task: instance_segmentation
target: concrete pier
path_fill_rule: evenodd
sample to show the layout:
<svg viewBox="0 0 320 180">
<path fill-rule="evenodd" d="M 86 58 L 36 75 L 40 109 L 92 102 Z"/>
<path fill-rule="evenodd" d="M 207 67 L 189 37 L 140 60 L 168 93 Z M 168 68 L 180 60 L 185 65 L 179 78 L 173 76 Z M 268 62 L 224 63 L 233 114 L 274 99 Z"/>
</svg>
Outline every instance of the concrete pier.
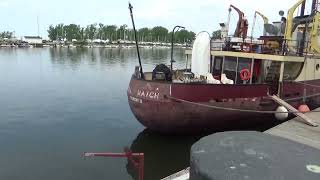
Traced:
<svg viewBox="0 0 320 180">
<path fill-rule="evenodd" d="M 255 179 L 294 179 L 320 179 L 320 126 L 315 127 L 307 124 L 299 117 L 297 117 L 268 130 L 263 133 L 255 132 L 226 132 L 214 134 L 203 138 L 192 146 L 191 155 L 191 167 L 168 177 L 162 180 L 179 180 L 222 179 Z M 320 125 L 320 107 L 312 112 L 304 114 L 315 123 Z M 288 169 L 291 169 L 289 173 Z"/>
<path fill-rule="evenodd" d="M 284 138 L 303 144 L 316 148 L 320 150 L 320 126 L 315 127 L 308 125 L 301 121 L 299 117 L 295 117 L 297 118 L 292 119 L 266 131 L 265 132 L 265 133 L 273 135 Z M 311 119 L 316 123 L 320 125 L 320 112 L 312 112 L 304 114 L 307 116 Z M 320 111 L 320 108 L 313 110 L 316 111 Z"/>
</svg>

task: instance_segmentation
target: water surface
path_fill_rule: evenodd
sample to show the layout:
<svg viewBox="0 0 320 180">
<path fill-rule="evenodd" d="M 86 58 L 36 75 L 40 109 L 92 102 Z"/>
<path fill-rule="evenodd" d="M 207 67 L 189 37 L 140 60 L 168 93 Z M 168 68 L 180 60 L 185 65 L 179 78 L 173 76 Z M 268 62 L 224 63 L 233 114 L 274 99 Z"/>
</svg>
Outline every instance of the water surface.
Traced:
<svg viewBox="0 0 320 180">
<path fill-rule="evenodd" d="M 131 147 L 134 151 L 146 152 L 146 179 L 156 179 L 183 168 L 188 165 L 188 149 L 194 141 L 194 137 L 178 137 L 177 139 L 145 132 L 143 126 L 138 123 L 130 111 L 127 101 L 126 91 L 132 73 L 137 63 L 136 53 L 135 49 L 55 49 L 51 48 L 35 49 L 0 49 L 0 153 L 0 179 L 25 180 L 45 179 L 49 180 L 66 179 L 75 179 L 79 180 L 90 179 L 132 179 L 133 174 L 125 159 L 91 158 L 87 159 L 81 158 L 82 152 L 122 152 L 125 146 Z M 170 51 L 166 49 L 146 49 L 141 51 L 144 66 L 145 70 L 151 70 L 156 63 L 169 63 Z M 178 66 L 184 66 L 184 50 L 176 49 L 174 56 Z"/>
<path fill-rule="evenodd" d="M 133 152 L 145 152 L 145 175 L 147 180 L 160 179 L 189 165 L 189 150 L 191 146 L 201 136 L 168 136 L 151 133 L 136 121 L 128 106 L 126 92 L 131 75 L 137 63 L 136 53 L 135 49 L 105 49 L 101 48 L 83 49 L 55 49 L 51 48 L 35 49 L 4 49 L 0 50 L 0 172 L 0 179 L 7 180 L 35 180 L 39 179 L 54 180 L 82 180 L 111 179 L 130 180 L 137 176 L 125 159 L 91 158 L 83 159 L 82 152 L 123 152 L 124 147 L 130 147 Z M 155 64 L 161 63 L 170 64 L 170 50 L 166 49 L 141 49 L 143 66 L 146 71 L 151 71 Z M 173 67 L 185 67 L 184 49 L 175 49 L 174 58 L 177 62 Z"/>
</svg>

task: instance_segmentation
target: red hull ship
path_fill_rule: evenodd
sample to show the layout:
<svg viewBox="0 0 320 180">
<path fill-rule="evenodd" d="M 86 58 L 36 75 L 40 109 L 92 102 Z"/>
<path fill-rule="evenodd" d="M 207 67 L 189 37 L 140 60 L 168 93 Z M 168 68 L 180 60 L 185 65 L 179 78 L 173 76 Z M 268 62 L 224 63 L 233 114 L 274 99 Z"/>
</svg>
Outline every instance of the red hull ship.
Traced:
<svg viewBox="0 0 320 180">
<path fill-rule="evenodd" d="M 236 33 L 240 37 L 225 37 L 219 49 L 215 49 L 211 39 L 208 50 L 208 43 L 200 44 L 208 36 L 200 33 L 194 43 L 193 50 L 186 50 L 188 67 L 188 57 L 192 54 L 191 69 L 176 70 L 164 65 L 157 66 L 153 72 L 142 72 L 142 67 L 137 67 L 131 79 L 127 92 L 129 105 L 133 113 L 139 122 L 151 130 L 166 133 L 206 132 L 229 126 L 234 127 L 243 127 L 268 121 L 273 121 L 275 113 L 284 114 L 280 119 L 284 119 L 289 115 L 279 109 L 279 104 L 272 99 L 270 95 L 275 95 L 296 108 L 302 104 L 306 104 L 312 109 L 320 106 L 320 73 L 319 68 L 320 60 L 316 58 L 319 51 L 318 45 L 314 40 L 319 36 L 311 36 L 310 41 L 296 45 L 295 32 L 308 31 L 303 35 L 312 34 L 318 30 L 319 22 L 315 22 L 320 18 L 319 12 L 308 16 L 313 21 L 311 30 L 306 28 L 304 23 L 293 22 L 293 12 L 304 1 L 300 1 L 289 10 L 285 25 L 285 32 L 279 35 L 262 36 L 258 41 L 246 37 L 247 24 L 243 13 L 238 12 L 240 16 Z"/>
</svg>

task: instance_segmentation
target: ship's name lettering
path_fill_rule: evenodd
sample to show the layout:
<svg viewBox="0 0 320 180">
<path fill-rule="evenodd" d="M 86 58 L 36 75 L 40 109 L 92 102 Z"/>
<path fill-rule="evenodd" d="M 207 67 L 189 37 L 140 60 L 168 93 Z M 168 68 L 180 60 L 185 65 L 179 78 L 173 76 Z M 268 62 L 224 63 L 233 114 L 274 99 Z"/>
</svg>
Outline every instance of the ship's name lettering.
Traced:
<svg viewBox="0 0 320 180">
<path fill-rule="evenodd" d="M 137 95 L 137 96 L 153 99 L 159 99 L 159 96 L 161 94 L 153 91 L 150 91 L 138 90 Z"/>
<path fill-rule="evenodd" d="M 138 103 L 142 103 L 141 104 L 143 103 L 142 100 L 142 99 L 137 98 L 130 96 L 131 101 Z"/>
</svg>

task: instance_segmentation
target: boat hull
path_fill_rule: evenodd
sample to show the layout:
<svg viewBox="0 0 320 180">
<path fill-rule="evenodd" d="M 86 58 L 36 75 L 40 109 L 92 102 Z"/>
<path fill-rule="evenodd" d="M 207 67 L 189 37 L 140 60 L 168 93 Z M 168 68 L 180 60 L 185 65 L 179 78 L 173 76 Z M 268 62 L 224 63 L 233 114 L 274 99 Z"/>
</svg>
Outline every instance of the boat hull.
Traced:
<svg viewBox="0 0 320 180">
<path fill-rule="evenodd" d="M 274 119 L 274 114 L 264 114 L 252 112 L 231 111 L 212 107 L 213 106 L 228 108 L 264 111 L 273 111 L 279 106 L 268 97 L 268 92 L 269 86 L 264 84 L 258 85 L 222 85 L 200 84 L 182 84 L 140 80 L 132 77 L 127 93 L 130 107 L 133 113 L 139 122 L 151 130 L 163 133 L 191 133 L 208 132 L 226 130 L 245 129 L 247 128 L 268 126 L 268 124 L 275 124 L 280 122 Z M 289 93 L 297 95 L 296 91 L 301 89 L 294 87 L 287 87 Z M 297 106 L 301 100 L 291 101 L 292 105 Z"/>
</svg>

